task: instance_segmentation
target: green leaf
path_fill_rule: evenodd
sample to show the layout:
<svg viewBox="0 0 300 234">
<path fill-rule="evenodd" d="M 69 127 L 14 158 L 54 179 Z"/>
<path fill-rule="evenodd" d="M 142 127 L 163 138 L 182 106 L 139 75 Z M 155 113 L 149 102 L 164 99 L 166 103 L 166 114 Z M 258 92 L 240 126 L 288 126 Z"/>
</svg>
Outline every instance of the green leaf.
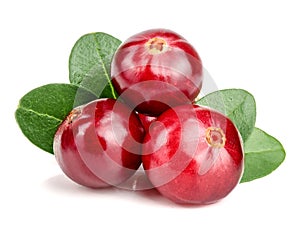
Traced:
<svg viewBox="0 0 300 234">
<path fill-rule="evenodd" d="M 16 120 L 25 136 L 34 144 L 40 148 L 50 153 L 53 153 L 53 139 L 57 129 L 62 122 L 74 107 L 84 104 L 97 98 L 96 96 L 88 91 L 73 85 L 67 84 L 47 84 L 49 85 L 42 86 L 31 91 L 21 98 L 19 105 L 15 113 Z"/>
<path fill-rule="evenodd" d="M 245 162 L 244 173 L 240 183 L 251 181 L 265 176 L 269 174 L 277 168 L 278 168 L 280 164 L 284 161 L 285 157 L 285 151 L 283 147 L 279 141 L 273 137 L 269 135 L 260 129 L 254 128 L 253 132 L 248 139 L 245 144 Z"/>
<path fill-rule="evenodd" d="M 81 37 L 75 44 L 71 52 L 69 60 L 69 79 L 72 84 L 78 85 L 85 88 L 89 90 L 93 93 L 98 97 L 116 98 L 116 93 L 113 86 L 111 82 L 110 71 L 110 67 L 113 56 L 116 50 L 121 43 L 121 41 L 115 38 L 110 35 L 103 33 L 99 32 L 97 33 L 93 33 L 87 34 Z"/>
<path fill-rule="evenodd" d="M 229 117 L 234 123 L 238 129 L 245 143 L 248 137 L 249 137 L 255 126 L 256 116 L 256 106 L 254 97 L 248 92 L 244 90 L 240 89 L 225 89 L 227 90 L 222 90 L 211 93 L 205 96 L 196 102 L 197 104 L 207 106 L 217 110 Z"/>
</svg>

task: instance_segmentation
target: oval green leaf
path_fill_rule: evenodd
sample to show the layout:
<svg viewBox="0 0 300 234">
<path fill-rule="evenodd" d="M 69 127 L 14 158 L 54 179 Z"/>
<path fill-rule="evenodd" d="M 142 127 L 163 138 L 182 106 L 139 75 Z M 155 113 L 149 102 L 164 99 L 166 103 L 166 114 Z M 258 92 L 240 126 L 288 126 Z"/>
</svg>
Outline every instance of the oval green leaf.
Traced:
<svg viewBox="0 0 300 234">
<path fill-rule="evenodd" d="M 23 133 L 33 144 L 46 151 L 53 154 L 53 138 L 59 126 L 69 113 L 74 107 L 84 104 L 97 98 L 96 96 L 88 91 L 73 85 L 67 84 L 47 84 L 49 85 L 42 86 L 31 91 L 22 97 L 19 103 L 19 105 L 15 113 L 16 120 Z"/>
<path fill-rule="evenodd" d="M 71 52 L 69 59 L 69 79 L 71 84 L 78 85 L 85 88 L 93 93 L 98 97 L 116 98 L 116 93 L 113 86 L 111 82 L 110 71 L 110 67 L 113 56 L 118 47 L 122 42 L 112 36 L 105 33 L 98 32 L 84 35 L 76 42 Z"/>
<path fill-rule="evenodd" d="M 278 168 L 285 158 L 285 151 L 281 143 L 276 139 L 260 129 L 254 128 L 253 132 L 245 143 L 245 148 L 244 146 L 245 154 L 245 164 L 244 173 L 240 183 L 251 181 L 265 176 L 269 174 L 277 168 Z"/>
<path fill-rule="evenodd" d="M 242 89 L 226 89 L 224 90 L 216 91 L 205 96 L 196 102 L 197 104 L 207 106 L 219 111 L 224 114 L 232 120 L 238 129 L 242 137 L 244 142 L 245 142 L 252 132 L 255 126 L 256 116 L 256 105 L 254 97 L 248 92 Z"/>
</svg>

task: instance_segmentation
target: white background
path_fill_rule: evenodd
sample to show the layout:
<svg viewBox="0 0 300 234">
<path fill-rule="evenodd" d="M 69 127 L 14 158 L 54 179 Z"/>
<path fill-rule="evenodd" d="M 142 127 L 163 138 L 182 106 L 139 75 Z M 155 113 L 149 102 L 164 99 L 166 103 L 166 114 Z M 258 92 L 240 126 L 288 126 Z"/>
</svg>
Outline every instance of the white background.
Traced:
<svg viewBox="0 0 300 234">
<path fill-rule="evenodd" d="M 142 1 L 31 1 L 12 0 L 0 2 L 0 35 L 1 121 L 0 198 L 0 233 L 166 233 L 275 233 L 299 233 L 299 174 L 300 158 L 298 150 L 300 137 L 299 119 L 300 37 L 300 9 L 296 0 L 274 1 L 164 1 L 160 0 Z M 138 32 L 155 27 L 169 28 L 179 33 L 189 40 L 199 52 L 205 66 L 220 89 L 229 88 L 244 88 L 255 96 L 257 103 L 257 126 L 279 139 L 285 147 L 287 155 L 285 162 L 272 174 L 262 179 L 239 185 L 227 198 L 213 205 L 202 207 L 182 207 L 169 202 L 154 192 L 130 192 L 113 189 L 91 190 L 80 187 L 69 181 L 62 173 L 53 156 L 44 152 L 33 145 L 23 136 L 14 119 L 14 112 L 21 97 L 33 88 L 49 83 L 68 83 L 68 57 L 73 44 L 81 35 L 91 32 L 100 31 L 108 33 L 122 40 Z"/>
</svg>

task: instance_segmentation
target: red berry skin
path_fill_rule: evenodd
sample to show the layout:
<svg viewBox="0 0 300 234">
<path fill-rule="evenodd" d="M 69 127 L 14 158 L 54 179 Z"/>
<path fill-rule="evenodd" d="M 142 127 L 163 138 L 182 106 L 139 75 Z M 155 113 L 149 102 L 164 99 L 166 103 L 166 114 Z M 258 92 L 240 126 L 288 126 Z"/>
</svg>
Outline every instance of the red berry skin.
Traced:
<svg viewBox="0 0 300 234">
<path fill-rule="evenodd" d="M 234 125 L 227 117 L 220 113 L 213 110 L 195 105 L 183 105 L 168 110 L 158 117 L 157 121 L 152 124 L 144 139 L 143 156 L 142 155 L 143 166 L 149 179 L 162 195 L 177 203 L 190 204 L 198 204 L 200 205 L 213 203 L 223 198 L 229 194 L 239 182 L 243 171 L 243 154 L 242 140 L 238 131 Z"/>
<path fill-rule="evenodd" d="M 138 112 L 153 116 L 157 116 L 170 107 L 189 103 L 196 98 L 199 93 L 202 86 L 202 62 L 197 52 L 188 41 L 176 33 L 172 31 L 164 29 L 153 29 L 136 34 L 125 41 L 117 50 L 112 60 L 111 69 L 112 82 L 118 94 L 125 100 L 127 104 L 136 109 Z"/>
<path fill-rule="evenodd" d="M 59 127 L 54 139 L 54 151 L 58 164 L 66 175 L 75 182 L 86 187 L 96 188 L 107 187 L 113 185 L 117 185 L 124 181 L 134 174 L 141 164 L 141 145 L 144 135 L 144 129 L 136 114 L 129 108 L 123 104 L 113 99 L 100 99 L 74 109 Z"/>
<path fill-rule="evenodd" d="M 148 132 L 151 124 L 158 118 L 154 116 L 143 115 L 145 114 L 138 113 L 138 116 L 144 128 L 145 132 Z"/>
</svg>

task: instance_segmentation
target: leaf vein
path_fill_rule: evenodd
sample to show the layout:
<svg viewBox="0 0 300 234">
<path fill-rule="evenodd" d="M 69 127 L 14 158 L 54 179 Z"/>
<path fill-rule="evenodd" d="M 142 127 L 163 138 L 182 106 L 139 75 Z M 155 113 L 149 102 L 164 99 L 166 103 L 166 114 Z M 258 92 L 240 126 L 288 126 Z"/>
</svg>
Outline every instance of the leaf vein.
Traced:
<svg viewBox="0 0 300 234">
<path fill-rule="evenodd" d="M 280 148 L 276 149 L 272 149 L 274 150 L 267 149 L 260 151 L 253 151 L 245 152 L 245 154 L 258 154 L 271 153 L 275 153 L 282 152 L 284 151 Z"/>
<path fill-rule="evenodd" d="M 116 95 L 114 91 L 114 89 L 111 82 L 110 77 L 106 68 L 105 69 L 105 65 L 102 57 L 100 53 L 100 46 L 98 42 L 95 34 L 93 34 L 93 36 L 96 46 L 97 46 L 96 49 L 98 55 L 100 60 L 100 62 L 104 71 L 105 76 L 110 87 L 112 92 L 113 97 L 116 99 Z"/>
<path fill-rule="evenodd" d="M 31 112 L 35 114 L 40 116 L 44 116 L 58 121 L 61 122 L 64 120 L 57 118 L 53 116 L 51 116 L 45 113 L 39 113 L 31 109 L 27 108 L 23 106 L 19 106 L 18 108 L 22 109 L 28 112 Z"/>
</svg>

